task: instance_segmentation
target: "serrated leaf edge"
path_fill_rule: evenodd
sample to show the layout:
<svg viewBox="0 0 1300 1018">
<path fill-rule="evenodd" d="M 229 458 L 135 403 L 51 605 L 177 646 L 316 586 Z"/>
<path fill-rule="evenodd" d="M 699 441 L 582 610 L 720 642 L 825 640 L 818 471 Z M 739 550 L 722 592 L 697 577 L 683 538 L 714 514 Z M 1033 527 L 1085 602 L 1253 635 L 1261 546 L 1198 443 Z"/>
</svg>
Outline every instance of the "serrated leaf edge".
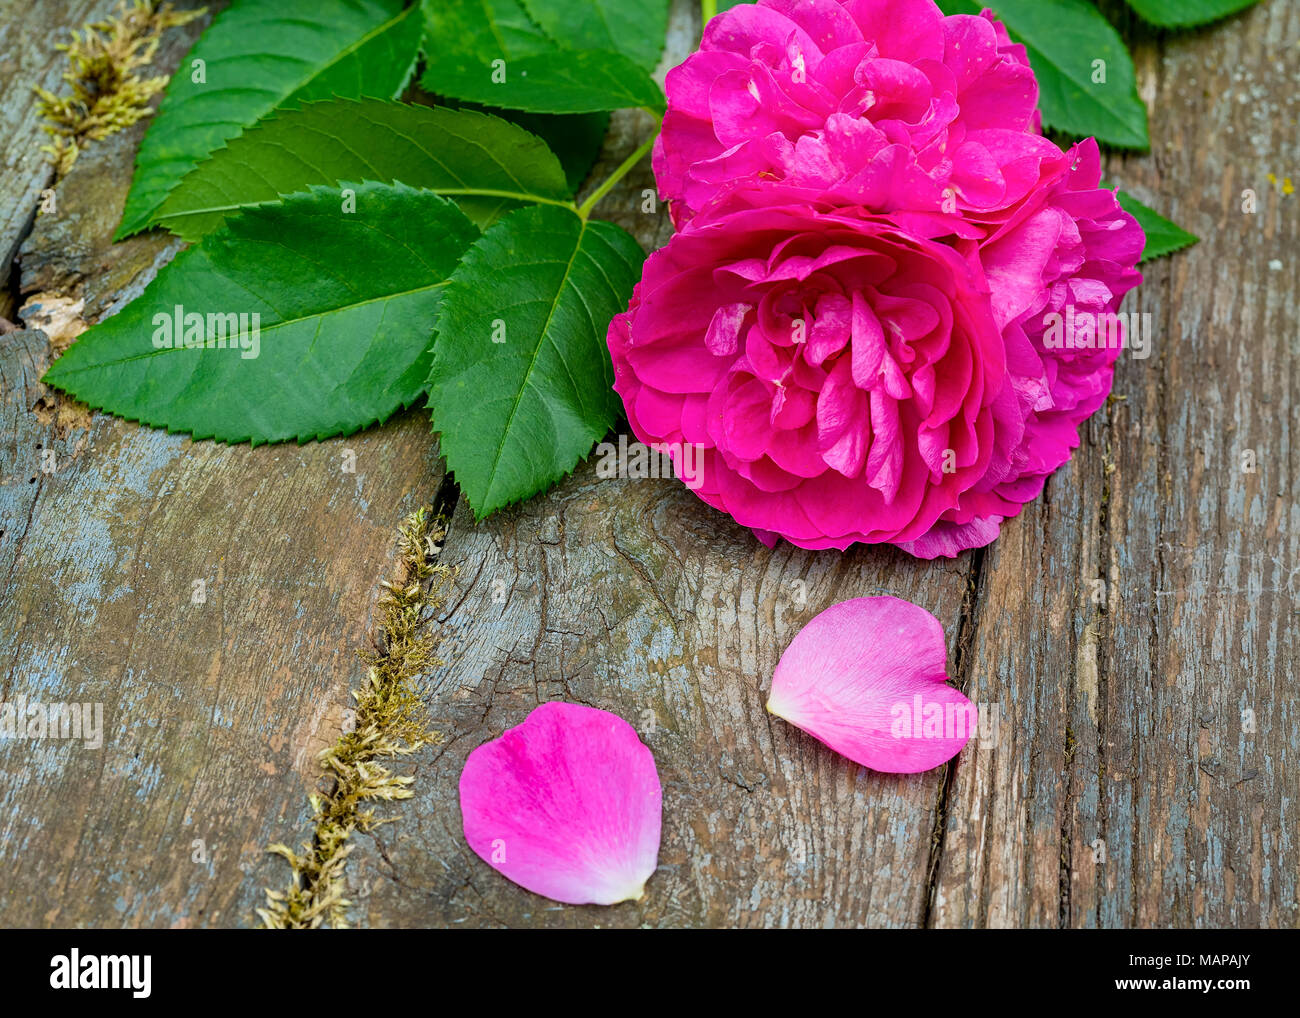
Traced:
<svg viewBox="0 0 1300 1018">
<path fill-rule="evenodd" d="M 286 92 L 268 114 L 280 108 L 279 104 L 289 100 L 309 82 L 337 64 L 340 59 L 352 53 L 362 45 L 401 22 L 413 12 L 421 9 L 420 4 L 402 8 L 399 13 L 338 52 L 330 61 L 321 65 Z M 152 217 L 185 177 L 213 154 L 214 150 L 198 160 L 191 162 L 190 167 L 162 197 L 150 212 L 145 222 L 136 227 L 124 230 L 124 223 L 120 222 L 112 238 L 114 242 L 119 242 L 155 226 Z M 403 74 L 400 85 L 391 98 L 399 97 L 410 83 L 422 52 L 424 36 L 422 32 L 420 42 L 415 48 L 410 64 Z M 140 169 L 140 156 L 143 149 L 143 144 L 137 150 L 132 173 L 132 188 Z M 195 42 L 196 47 L 221 17 L 229 14 L 234 8 L 228 8 L 219 14 L 213 22 Z M 166 112 L 160 108 L 159 114 L 150 124 L 148 130 L 152 130 Z M 245 130 L 254 125 L 244 125 Z"/>
</svg>

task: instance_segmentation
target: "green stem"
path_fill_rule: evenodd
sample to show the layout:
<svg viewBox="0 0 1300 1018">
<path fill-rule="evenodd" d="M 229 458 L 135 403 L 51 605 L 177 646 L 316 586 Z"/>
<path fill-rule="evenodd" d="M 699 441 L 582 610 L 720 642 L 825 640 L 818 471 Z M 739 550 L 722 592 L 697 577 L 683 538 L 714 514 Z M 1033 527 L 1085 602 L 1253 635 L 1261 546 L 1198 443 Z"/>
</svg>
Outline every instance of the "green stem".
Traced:
<svg viewBox="0 0 1300 1018">
<path fill-rule="evenodd" d="M 635 165 L 650 151 L 659 133 L 660 121 L 658 114 L 651 110 L 647 110 L 656 120 L 655 129 L 647 139 L 625 160 L 611 174 L 577 209 L 578 215 L 585 221 L 592 210 Z"/>
<path fill-rule="evenodd" d="M 717 13 L 717 0 L 701 0 L 702 23 L 706 25 Z"/>
</svg>

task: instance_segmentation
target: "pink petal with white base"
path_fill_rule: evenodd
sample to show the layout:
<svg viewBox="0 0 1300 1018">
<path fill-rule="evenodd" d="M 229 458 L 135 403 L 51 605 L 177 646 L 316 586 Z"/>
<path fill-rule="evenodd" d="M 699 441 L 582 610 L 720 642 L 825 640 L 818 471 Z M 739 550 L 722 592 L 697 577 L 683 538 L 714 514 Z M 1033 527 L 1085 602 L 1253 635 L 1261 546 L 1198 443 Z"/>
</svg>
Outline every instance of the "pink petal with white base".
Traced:
<svg viewBox="0 0 1300 1018">
<path fill-rule="evenodd" d="M 554 702 L 536 707 L 523 723 L 471 752 L 459 782 L 465 837 L 476 854 L 507 878 L 536 893 L 569 904 L 611 904 L 639 898 L 657 865 L 663 795 L 652 755 L 628 723 L 612 713 L 580 705 Z"/>
<path fill-rule="evenodd" d="M 787 648 L 775 670 L 768 709 L 858 763 L 881 772 L 916 773 L 936 767 L 957 754 L 976 731 L 976 706 L 947 682 L 945 641 L 941 623 L 922 608 L 891 596 L 849 600 L 825 610 L 804 627 Z"/>
</svg>

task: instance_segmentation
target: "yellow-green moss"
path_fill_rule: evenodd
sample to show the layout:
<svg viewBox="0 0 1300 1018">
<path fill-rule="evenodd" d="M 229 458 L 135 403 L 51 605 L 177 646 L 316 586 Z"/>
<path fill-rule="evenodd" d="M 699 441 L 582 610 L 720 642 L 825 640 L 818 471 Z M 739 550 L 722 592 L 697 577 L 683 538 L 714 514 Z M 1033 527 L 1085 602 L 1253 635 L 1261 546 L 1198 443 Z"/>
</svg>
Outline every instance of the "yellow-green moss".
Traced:
<svg viewBox="0 0 1300 1018">
<path fill-rule="evenodd" d="M 354 693 L 356 726 L 318 757 L 331 790 L 310 796 L 313 813 L 314 837 L 297 852 L 280 843 L 269 846 L 268 851 L 285 858 L 293 872 L 285 890 L 266 890 L 267 907 L 256 910 L 265 929 L 297 929 L 346 926 L 345 867 L 354 831 L 369 831 L 387 820 L 377 818 L 373 805 L 410 798 L 412 777 L 394 774 L 381 761 L 407 755 L 440 737 L 429 730 L 423 704 L 414 687 L 414 679 L 438 662 L 434 652 L 438 638 L 430 632 L 430 615 L 443 601 L 453 573 L 434 562 L 444 530 L 426 507 L 410 515 L 400 527 L 399 561 L 393 582 L 383 584 L 372 641 L 374 649 L 362 654 L 367 667 L 366 678 Z"/>
<path fill-rule="evenodd" d="M 129 8 L 124 0 L 120 0 L 116 16 L 85 25 L 80 33 L 72 31 L 72 42 L 57 47 L 68 54 L 70 68 L 62 77 L 72 94 L 60 97 L 38 86 L 39 109 L 53 142 L 42 148 L 55 164 L 57 179 L 66 175 L 86 145 L 132 125 L 149 114 L 149 102 L 167 85 L 168 75 L 141 78 L 137 73 L 152 62 L 164 30 L 185 24 L 205 14 L 205 9 L 179 12 L 154 0 L 136 0 Z"/>
</svg>

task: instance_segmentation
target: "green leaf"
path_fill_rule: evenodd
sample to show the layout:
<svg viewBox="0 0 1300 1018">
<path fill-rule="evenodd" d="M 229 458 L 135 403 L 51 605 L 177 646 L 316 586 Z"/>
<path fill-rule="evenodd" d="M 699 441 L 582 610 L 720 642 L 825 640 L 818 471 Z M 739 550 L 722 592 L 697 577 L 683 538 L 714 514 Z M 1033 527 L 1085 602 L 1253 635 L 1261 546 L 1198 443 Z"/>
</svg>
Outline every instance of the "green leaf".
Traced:
<svg viewBox="0 0 1300 1018">
<path fill-rule="evenodd" d="M 429 389 L 433 421 L 449 466 L 478 517 L 539 492 L 566 475 L 614 423 L 621 405 L 612 389 L 613 374 L 605 339 L 610 319 L 625 309 L 645 257 L 638 243 L 611 223 L 583 220 L 558 208 L 538 206 L 509 213 L 470 248 L 452 277 L 440 308 Z"/>
<path fill-rule="evenodd" d="M 1146 108 L 1137 94 L 1134 66 L 1121 38 L 1097 9 L 1085 0 L 990 0 L 989 4 L 1015 40 L 1024 43 L 1040 88 L 1040 105 L 1045 126 L 1080 137 L 1092 136 L 1115 147 L 1149 148 Z M 978 14 L 985 4 L 968 0 L 938 0 L 945 14 Z M 1093 82 L 1101 69 L 1094 61 L 1104 61 L 1105 83 Z"/>
<path fill-rule="evenodd" d="M 488 114 L 516 125 L 542 140 L 560 162 L 567 180 L 569 195 L 575 193 L 586 179 L 601 151 L 610 120 L 610 113 L 570 114 L 538 114 L 487 106 L 480 104 L 443 99 L 444 108 L 464 109 Z"/>
<path fill-rule="evenodd" d="M 356 187 L 355 212 L 346 212 L 337 189 L 318 188 L 235 216 L 196 246 L 180 253 L 130 306 L 85 333 L 47 372 L 44 380 L 99 409 L 149 425 L 228 442 L 300 440 L 347 434 L 386 418 L 421 395 L 430 364 L 430 339 L 443 286 L 477 232 L 452 201 L 404 186 L 367 183 Z M 239 343 L 197 348 L 160 346 L 176 332 L 170 324 L 179 305 L 183 315 L 201 315 L 214 340 L 218 338 L 207 316 L 248 314 Z"/>
<path fill-rule="evenodd" d="M 1141 262 L 1146 262 L 1185 248 L 1199 241 L 1198 237 L 1184 230 L 1160 215 L 1122 190 L 1117 196 L 1121 207 L 1135 217 L 1146 234 L 1146 244 Z"/>
<path fill-rule="evenodd" d="M 402 7 L 402 0 L 278 0 L 273 4 L 242 0 L 218 16 L 190 52 L 169 85 L 158 114 L 145 135 L 137 157 L 136 170 L 116 240 L 142 230 L 174 186 L 200 161 L 274 108 L 317 99 L 370 96 L 397 97 L 407 84 L 419 53 L 422 25 L 418 10 Z M 195 81 L 200 66 L 203 81 Z"/>
<path fill-rule="evenodd" d="M 226 216 L 312 185 L 333 185 L 364 180 L 401 183 L 434 191 L 457 200 L 467 215 L 481 227 L 492 223 L 503 210 L 524 202 L 568 202 L 571 195 L 562 167 L 543 142 L 514 124 L 477 112 L 417 106 L 369 99 L 310 103 L 298 109 L 277 112 L 253 126 L 186 176 L 150 220 L 191 242 L 214 230 Z"/>
<path fill-rule="evenodd" d="M 570 49 L 594 49 L 621 52 L 647 71 L 655 69 L 664 48 L 668 18 L 669 0 L 587 0 L 579 4 L 571 0 L 521 0 L 531 19 L 553 40 Z"/>
<path fill-rule="evenodd" d="M 577 192 L 592 170 L 601 151 L 610 121 L 610 113 L 600 113 L 561 115 L 535 114 L 518 111 L 497 111 L 497 114 L 541 138 L 556 156 L 563 167 L 570 191 Z"/>
<path fill-rule="evenodd" d="M 425 48 L 429 61 L 420 86 L 436 95 L 490 106 L 540 113 L 591 113 L 646 106 L 661 112 L 665 106 L 663 92 L 643 69 L 622 53 L 590 49 L 577 50 L 560 47 L 548 38 L 528 17 L 518 0 L 426 0 L 425 10 L 428 27 Z"/>
<path fill-rule="evenodd" d="M 1239 12 L 1255 4 L 1259 0 L 1128 0 L 1129 5 L 1144 19 L 1152 24 L 1164 27 L 1185 27 L 1205 24 Z"/>
</svg>

